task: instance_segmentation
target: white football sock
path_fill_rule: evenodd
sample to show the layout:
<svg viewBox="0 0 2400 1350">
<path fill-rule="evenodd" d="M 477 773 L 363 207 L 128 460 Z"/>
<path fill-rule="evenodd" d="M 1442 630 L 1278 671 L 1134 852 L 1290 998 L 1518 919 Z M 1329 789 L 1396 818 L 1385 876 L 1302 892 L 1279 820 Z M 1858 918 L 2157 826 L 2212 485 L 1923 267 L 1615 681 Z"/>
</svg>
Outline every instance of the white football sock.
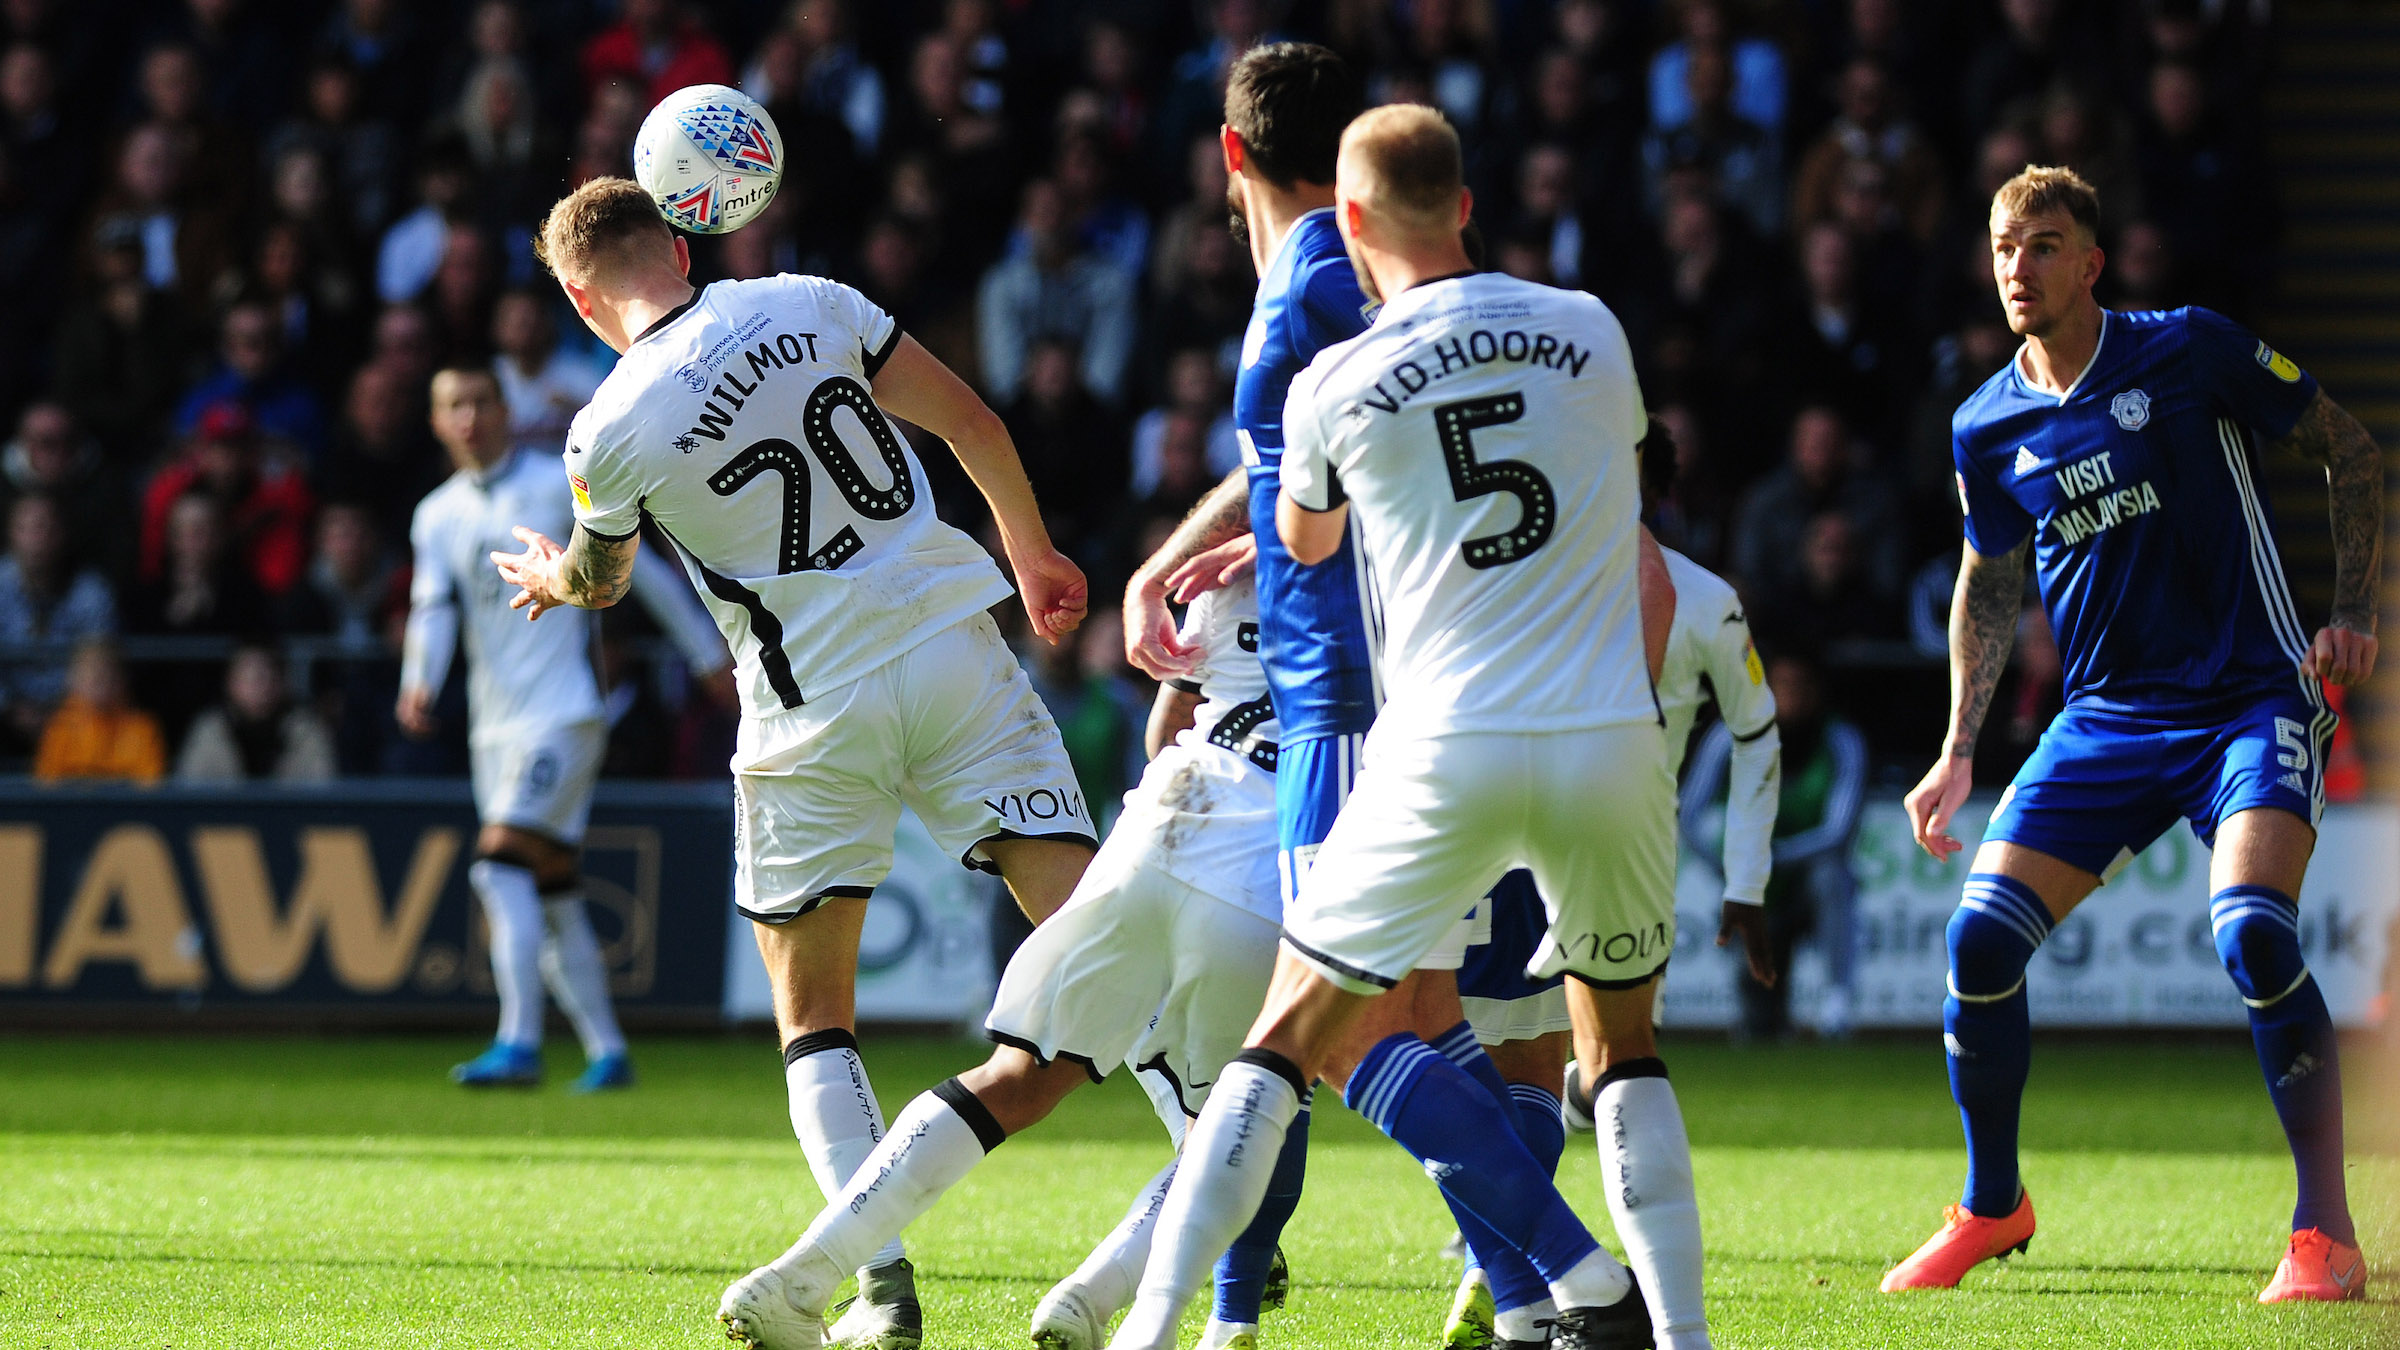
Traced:
<svg viewBox="0 0 2400 1350">
<path fill-rule="evenodd" d="M 1496 1311 L 1494 1319 L 1494 1333 L 1497 1338 L 1526 1342 L 1546 1343 L 1549 1337 L 1548 1329 L 1544 1324 L 1555 1319 L 1558 1310 L 1554 1300 L 1545 1298 L 1518 1308 Z"/>
<path fill-rule="evenodd" d="M 1151 1249 L 1157 1223 L 1178 1164 L 1172 1160 L 1139 1191 L 1119 1223 L 1084 1260 L 1066 1282 L 1081 1291 L 1102 1325 L 1132 1302 Z"/>
<path fill-rule="evenodd" d="M 587 1061 L 625 1052 L 626 1043 L 613 1012 L 605 964 L 581 894 L 572 892 L 543 899 L 547 933 L 540 952 L 540 970 L 552 996 L 567 1015 L 580 1038 Z"/>
<path fill-rule="evenodd" d="M 1700 1229 L 1688 1139 L 1675 1093 L 1665 1077 L 1636 1077 L 1609 1083 L 1598 1092 L 1594 1108 L 1608 1207 L 1631 1264 L 1640 1276 L 1661 1350 L 1706 1350 L 1710 1345 L 1703 1303 L 1703 1261 Z"/>
<path fill-rule="evenodd" d="M 1559 1278 L 1549 1281 L 1553 1301 L 1560 1309 L 1615 1305 L 1631 1291 L 1631 1278 L 1625 1266 L 1618 1262 L 1604 1246 L 1596 1249 L 1578 1262 Z"/>
<path fill-rule="evenodd" d="M 1190 1127 L 1178 1173 L 1170 1187 L 1138 1295 L 1110 1343 L 1111 1350 L 1170 1350 L 1185 1306 L 1211 1277 L 1213 1265 L 1259 1211 L 1287 1130 L 1300 1108 L 1300 1092 L 1281 1072 L 1239 1059 L 1222 1070 L 1200 1116 Z"/>
<path fill-rule="evenodd" d="M 474 862 L 468 871 L 470 885 L 480 899 L 486 916 L 492 974 L 502 1010 L 496 1040 L 526 1048 L 537 1048 L 543 1039 L 541 952 L 545 937 L 542 907 L 533 873 L 522 866 L 488 858 Z"/>
<path fill-rule="evenodd" d="M 786 1080 L 791 1121 L 819 1188 L 828 1203 L 841 1196 L 859 1166 L 885 1137 L 885 1121 L 850 1031 L 835 1029 L 804 1035 L 787 1048 Z M 895 1236 L 865 1264 L 877 1267 L 902 1258 L 905 1251 Z"/>
<path fill-rule="evenodd" d="M 775 1265 L 787 1276 L 813 1282 L 830 1277 L 830 1284 L 802 1286 L 819 1307 L 844 1274 L 867 1263 L 878 1247 L 891 1242 L 1001 1142 L 1000 1130 L 985 1110 L 953 1079 L 917 1097 L 903 1110 L 889 1134 L 860 1165 L 851 1185 L 837 1192 L 801 1238 Z"/>
</svg>

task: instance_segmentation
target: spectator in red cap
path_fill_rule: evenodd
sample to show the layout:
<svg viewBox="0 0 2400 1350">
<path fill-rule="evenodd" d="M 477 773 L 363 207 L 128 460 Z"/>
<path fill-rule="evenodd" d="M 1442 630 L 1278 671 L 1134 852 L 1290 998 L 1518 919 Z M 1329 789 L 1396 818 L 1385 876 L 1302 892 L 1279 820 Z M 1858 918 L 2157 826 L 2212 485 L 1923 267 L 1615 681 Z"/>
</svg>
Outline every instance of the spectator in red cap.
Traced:
<svg viewBox="0 0 2400 1350">
<path fill-rule="evenodd" d="M 270 597 L 286 593 L 306 568 L 313 497 L 301 473 L 287 459 L 262 455 L 255 423 L 242 404 L 228 400 L 208 406 L 197 415 L 184 453 L 154 476 L 143 499 L 140 576 L 154 582 L 164 573 L 170 510 L 178 499 L 195 490 L 208 494 L 222 508 L 232 551 L 251 581 Z"/>
</svg>

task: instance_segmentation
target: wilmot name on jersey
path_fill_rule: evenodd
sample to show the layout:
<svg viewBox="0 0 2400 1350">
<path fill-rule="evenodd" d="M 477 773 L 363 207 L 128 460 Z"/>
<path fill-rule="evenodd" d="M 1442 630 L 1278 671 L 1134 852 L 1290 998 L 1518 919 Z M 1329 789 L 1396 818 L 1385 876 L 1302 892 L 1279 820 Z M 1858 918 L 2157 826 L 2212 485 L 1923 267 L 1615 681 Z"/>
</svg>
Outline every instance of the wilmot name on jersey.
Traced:
<svg viewBox="0 0 2400 1350">
<path fill-rule="evenodd" d="M 1537 365 L 1579 377 L 1590 357 L 1590 350 L 1550 333 L 1478 328 L 1429 343 L 1407 359 L 1395 363 L 1361 399 L 1361 405 L 1393 414 L 1425 389 L 1451 375 L 1493 363 Z"/>
<path fill-rule="evenodd" d="M 734 416 L 769 378 L 788 367 L 817 363 L 817 333 L 778 333 L 760 339 L 754 347 L 744 345 L 726 350 L 735 340 L 730 338 L 714 346 L 700 360 L 679 369 L 678 374 L 694 393 L 707 392 L 696 422 L 674 443 L 688 454 L 701 438 L 722 442 Z"/>
</svg>

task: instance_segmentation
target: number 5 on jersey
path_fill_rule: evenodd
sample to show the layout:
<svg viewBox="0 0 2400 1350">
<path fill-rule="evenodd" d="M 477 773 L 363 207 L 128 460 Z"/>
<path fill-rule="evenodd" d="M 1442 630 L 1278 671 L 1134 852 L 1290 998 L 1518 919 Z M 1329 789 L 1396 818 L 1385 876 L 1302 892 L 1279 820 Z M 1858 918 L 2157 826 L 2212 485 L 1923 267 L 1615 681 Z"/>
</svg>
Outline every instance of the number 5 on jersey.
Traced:
<svg viewBox="0 0 2400 1350">
<path fill-rule="evenodd" d="M 902 447 L 867 390 L 849 376 L 834 376 L 819 384 L 806 403 L 801 428 L 808 452 L 826 470 L 843 499 L 861 518 L 891 521 L 907 514 L 915 502 L 915 488 Z M 836 569 L 865 547 L 854 525 L 843 524 L 821 548 L 810 550 L 807 539 L 812 503 L 812 477 L 798 447 L 777 437 L 755 442 L 727 460 L 709 479 L 709 486 L 719 496 L 730 497 L 763 474 L 774 473 L 782 479 L 783 509 L 779 555 L 779 573 Z M 834 412 L 850 408 L 867 432 L 893 481 L 888 489 L 875 489 L 833 427 Z"/>
<path fill-rule="evenodd" d="M 1541 548 L 1549 540 L 1556 521 L 1556 498 L 1551 483 L 1538 469 L 1522 461 L 1502 458 L 1478 461 L 1471 438 L 1477 429 L 1518 422 L 1526 412 L 1522 393 L 1510 393 L 1437 405 L 1433 411 L 1448 476 L 1456 499 L 1462 503 L 1498 492 L 1516 497 L 1523 511 L 1516 527 L 1503 533 L 1466 539 L 1461 545 L 1462 558 L 1470 568 L 1487 569 L 1514 563 Z"/>
</svg>

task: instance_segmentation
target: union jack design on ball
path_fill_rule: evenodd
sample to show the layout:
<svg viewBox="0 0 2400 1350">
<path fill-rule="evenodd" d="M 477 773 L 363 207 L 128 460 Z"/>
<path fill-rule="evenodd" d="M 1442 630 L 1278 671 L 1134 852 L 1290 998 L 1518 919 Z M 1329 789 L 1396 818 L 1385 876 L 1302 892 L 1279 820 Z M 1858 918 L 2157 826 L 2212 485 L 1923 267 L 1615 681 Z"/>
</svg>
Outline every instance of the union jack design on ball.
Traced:
<svg viewBox="0 0 2400 1350">
<path fill-rule="evenodd" d="M 701 184 L 679 197 L 670 197 L 663 202 L 664 209 L 675 219 L 705 229 L 715 227 L 718 219 L 717 205 L 715 195 L 716 184 L 713 180 Z"/>
<path fill-rule="evenodd" d="M 676 119 L 691 142 L 727 170 L 772 172 L 776 165 L 776 150 L 767 130 L 744 110 L 724 104 L 712 103 L 693 108 Z"/>
</svg>

